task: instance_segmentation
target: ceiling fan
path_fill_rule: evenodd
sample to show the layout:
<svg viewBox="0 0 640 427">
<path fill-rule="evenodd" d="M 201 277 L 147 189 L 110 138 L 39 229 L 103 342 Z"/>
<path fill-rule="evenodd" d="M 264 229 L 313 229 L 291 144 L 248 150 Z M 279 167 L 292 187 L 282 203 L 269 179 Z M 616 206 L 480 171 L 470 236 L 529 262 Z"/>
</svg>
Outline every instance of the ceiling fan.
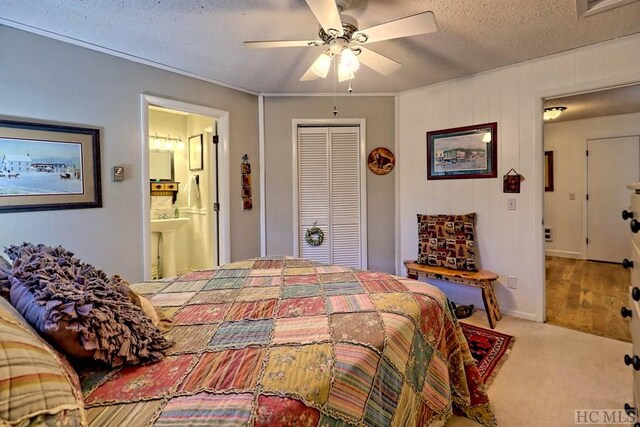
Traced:
<svg viewBox="0 0 640 427">
<path fill-rule="evenodd" d="M 428 33 L 437 31 L 437 27 L 433 13 L 429 11 L 359 30 L 358 21 L 352 17 L 341 13 L 348 7 L 351 0 L 305 0 L 321 26 L 317 39 L 303 40 L 244 41 L 244 45 L 250 48 L 306 47 L 329 46 L 326 50 L 318 57 L 299 80 L 306 81 L 326 77 L 334 59 L 339 57 L 338 72 L 339 81 L 351 80 L 361 63 L 377 72 L 386 76 L 400 68 L 401 64 L 389 58 L 364 47 L 363 45 L 375 42 Z"/>
</svg>

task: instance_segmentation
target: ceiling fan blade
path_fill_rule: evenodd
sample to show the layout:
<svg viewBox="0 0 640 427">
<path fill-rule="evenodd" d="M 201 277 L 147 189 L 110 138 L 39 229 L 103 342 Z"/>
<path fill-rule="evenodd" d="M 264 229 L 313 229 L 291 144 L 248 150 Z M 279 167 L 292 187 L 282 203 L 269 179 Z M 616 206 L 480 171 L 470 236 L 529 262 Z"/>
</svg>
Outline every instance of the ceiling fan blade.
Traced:
<svg viewBox="0 0 640 427">
<path fill-rule="evenodd" d="M 269 48 L 292 47 L 298 47 L 319 46 L 324 44 L 324 42 L 320 40 L 275 40 L 271 41 L 245 41 L 244 43 L 245 47 L 252 48 Z"/>
<path fill-rule="evenodd" d="M 387 57 L 365 48 L 359 47 L 361 51 L 357 57 L 360 62 L 361 63 L 377 72 L 386 76 L 398 70 L 401 66 L 401 64 Z"/>
<path fill-rule="evenodd" d="M 427 33 L 438 31 L 434 15 L 431 11 L 422 13 L 392 21 L 365 29 L 359 31 L 354 34 L 352 39 L 357 41 L 359 34 L 364 34 L 368 38 L 362 43 L 369 43 Z"/>
<path fill-rule="evenodd" d="M 343 34 L 342 28 L 342 24 L 337 6 L 334 0 L 306 0 L 307 4 L 324 30 L 329 33 L 330 28 L 336 30 L 339 34 Z"/>
</svg>

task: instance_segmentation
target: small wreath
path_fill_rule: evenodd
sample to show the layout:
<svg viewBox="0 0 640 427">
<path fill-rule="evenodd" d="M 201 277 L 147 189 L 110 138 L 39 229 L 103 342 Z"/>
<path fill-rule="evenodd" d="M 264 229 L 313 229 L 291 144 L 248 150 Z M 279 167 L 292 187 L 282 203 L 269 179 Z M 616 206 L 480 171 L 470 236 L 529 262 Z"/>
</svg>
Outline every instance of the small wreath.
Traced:
<svg viewBox="0 0 640 427">
<path fill-rule="evenodd" d="M 306 241 L 309 245 L 314 246 L 319 246 L 323 243 L 324 237 L 324 233 L 319 227 L 314 226 L 306 230 Z"/>
</svg>

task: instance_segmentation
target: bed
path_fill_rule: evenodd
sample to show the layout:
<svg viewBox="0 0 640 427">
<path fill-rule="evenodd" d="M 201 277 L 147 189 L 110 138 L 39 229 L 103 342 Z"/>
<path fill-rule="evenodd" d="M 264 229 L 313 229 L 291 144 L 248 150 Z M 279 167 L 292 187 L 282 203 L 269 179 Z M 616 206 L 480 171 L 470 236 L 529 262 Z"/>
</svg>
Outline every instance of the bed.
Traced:
<svg viewBox="0 0 640 427">
<path fill-rule="evenodd" d="M 166 335 L 175 342 L 159 363 L 116 370 L 88 368 L 79 371 L 88 423 L 92 426 L 252 425 L 257 426 L 332 426 L 355 425 L 380 426 L 417 426 L 442 425 L 455 411 L 487 426 L 496 425 L 485 388 L 446 296 L 438 289 L 424 283 L 383 273 L 323 265 L 295 258 L 276 257 L 250 260 L 225 265 L 216 270 L 192 272 L 171 280 L 131 284 L 133 290 L 146 297 L 173 319 L 174 326 Z"/>
</svg>

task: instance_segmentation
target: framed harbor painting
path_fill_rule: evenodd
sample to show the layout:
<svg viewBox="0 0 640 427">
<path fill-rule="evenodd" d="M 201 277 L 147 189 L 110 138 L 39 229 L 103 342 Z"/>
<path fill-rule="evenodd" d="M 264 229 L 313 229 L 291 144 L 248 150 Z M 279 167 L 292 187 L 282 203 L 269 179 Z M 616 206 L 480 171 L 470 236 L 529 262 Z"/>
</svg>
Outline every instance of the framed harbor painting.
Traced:
<svg viewBox="0 0 640 427">
<path fill-rule="evenodd" d="M 427 179 L 446 179 L 493 178 L 497 177 L 497 122 L 427 132 Z"/>
<path fill-rule="evenodd" d="M 87 208 L 97 208 L 102 206 L 99 141 L 99 129 L 48 124 L 0 119 L 0 213 L 28 211 Z"/>
</svg>

